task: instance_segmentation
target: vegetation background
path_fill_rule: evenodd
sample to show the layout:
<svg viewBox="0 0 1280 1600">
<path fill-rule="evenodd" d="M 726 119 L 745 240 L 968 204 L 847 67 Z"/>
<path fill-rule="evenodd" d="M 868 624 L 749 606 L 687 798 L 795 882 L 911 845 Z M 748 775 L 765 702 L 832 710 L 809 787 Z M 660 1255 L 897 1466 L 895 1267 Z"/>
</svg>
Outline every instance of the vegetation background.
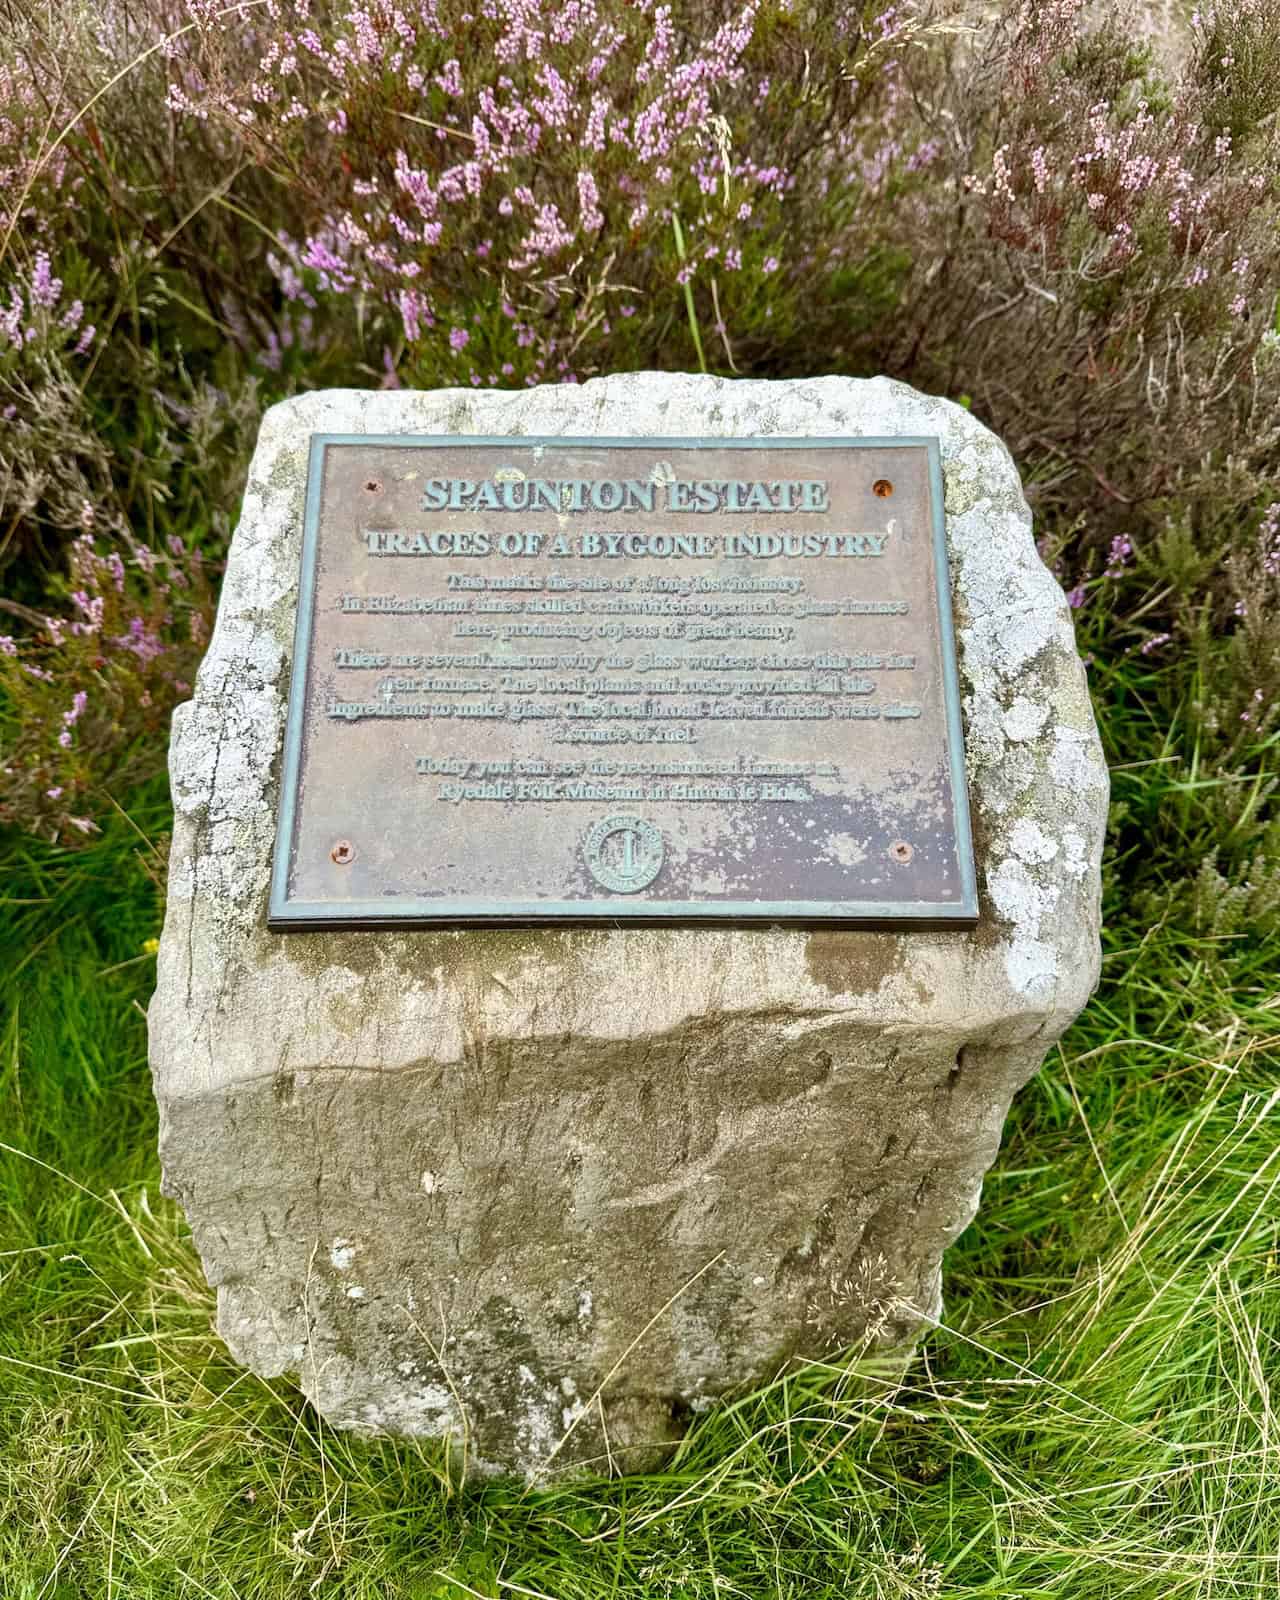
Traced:
<svg viewBox="0 0 1280 1600">
<path fill-rule="evenodd" d="M 683 1597 L 1254 1596 L 1279 1592 L 1280 1078 L 1280 834 L 1274 814 L 1280 634 L 1280 0 L 1215 1 L 1176 28 L 1070 0 L 823 1 L 619 0 L 0 0 L 0 926 L 0 1595 L 19 1597 Z M 885 372 L 964 402 L 1007 439 L 1025 477 L 1043 551 L 1070 593 L 1113 774 L 1103 987 L 1017 1106 L 979 1218 L 948 1257 L 948 1313 L 898 1388 L 878 1381 L 856 1352 L 797 1370 L 703 1419 L 665 1474 L 530 1493 L 504 1483 L 461 1487 L 435 1448 L 334 1436 L 285 1383 L 261 1384 L 227 1362 L 182 1216 L 159 1196 L 143 1020 L 164 888 L 167 715 L 190 692 L 260 409 L 303 386 L 524 385 L 644 366 L 763 376 Z"/>
</svg>

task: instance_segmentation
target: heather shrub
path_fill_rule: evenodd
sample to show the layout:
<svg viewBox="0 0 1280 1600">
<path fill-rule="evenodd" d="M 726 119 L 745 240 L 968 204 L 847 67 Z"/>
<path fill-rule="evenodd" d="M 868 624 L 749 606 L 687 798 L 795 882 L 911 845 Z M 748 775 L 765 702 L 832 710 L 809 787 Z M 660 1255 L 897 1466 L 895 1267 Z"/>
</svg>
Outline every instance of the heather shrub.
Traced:
<svg viewBox="0 0 1280 1600">
<path fill-rule="evenodd" d="M 171 705 L 185 697 L 212 623 L 214 599 L 198 549 L 188 551 L 174 535 L 169 548 L 159 554 L 127 536 L 108 541 L 107 553 L 101 553 L 93 532 L 86 532 L 71 544 L 63 614 L 41 615 L 11 601 L 6 609 L 28 628 L 21 651 L 11 635 L 0 635 L 0 689 L 14 713 L 5 732 L 0 789 L 0 823 L 17 821 L 56 840 L 73 841 L 98 829 L 93 817 L 109 803 L 101 786 L 108 775 L 122 786 L 154 770 L 157 752 L 162 752 Z"/>
<path fill-rule="evenodd" d="M 6 474 L 0 489 L 0 514 L 24 524 L 30 541 L 41 521 L 59 534 L 78 533 L 111 481 L 109 452 L 90 427 L 82 397 L 83 379 L 90 367 L 97 327 L 86 315 L 85 301 L 53 273 L 48 250 L 37 248 L 29 272 L 12 275 L 4 289 L 4 305 L 0 312 L 0 420 L 4 425 Z"/>
<path fill-rule="evenodd" d="M 0 514 L 10 535 L 3 553 L 7 592 L 0 605 L 0 823 L 15 821 L 63 842 L 94 831 L 94 817 L 111 803 L 105 786 L 147 774 L 162 760 L 169 711 L 188 692 L 209 632 L 215 602 L 200 545 L 207 542 L 215 559 L 228 527 L 241 463 L 218 479 L 228 440 L 239 457 L 257 411 L 253 382 L 243 382 L 233 402 L 205 378 L 192 379 L 176 346 L 163 361 L 151 347 L 116 335 L 105 360 L 85 299 L 104 300 L 82 257 L 69 253 L 73 286 L 54 273 L 48 251 L 37 247 L 29 270 L 12 276 L 0 322 Z"/>
<path fill-rule="evenodd" d="M 788 6 L 535 4 L 433 0 L 403 7 L 381 0 L 349 10 L 274 0 L 248 33 L 239 18 L 214 17 L 172 51 L 168 107 L 223 146 L 224 158 L 272 171 L 291 200 L 266 263 L 286 301 L 314 309 L 318 300 L 344 300 L 375 337 L 385 328 L 387 368 L 402 380 L 491 384 L 567 380 L 645 359 L 674 334 L 678 361 L 736 366 L 730 332 L 754 300 L 769 319 L 768 279 L 826 223 L 790 197 L 814 198 L 801 173 L 853 128 L 870 85 L 888 81 L 891 52 L 925 25 L 888 7 L 835 7 L 815 26 Z"/>
<path fill-rule="evenodd" d="M 959 95 L 926 117 L 939 162 L 948 167 L 880 224 L 907 241 L 940 215 L 941 191 L 955 197 L 954 215 L 933 250 L 916 250 L 884 363 L 944 392 L 965 391 L 1029 470 L 1029 494 L 1101 676 L 1137 656 L 1148 673 L 1150 711 L 1185 740 L 1203 766 L 1238 776 L 1208 788 L 1227 845 L 1217 866 L 1247 882 L 1267 825 L 1267 793 L 1258 791 L 1280 691 L 1275 503 L 1280 497 L 1280 355 L 1276 299 L 1280 281 L 1280 6 L 1263 0 L 1196 13 L 1179 70 L 1166 79 L 1130 35 L 1126 19 L 1086 29 L 1079 6 L 1011 7 L 978 44 L 946 46 Z M 929 68 L 908 60 L 903 71 L 917 75 L 916 103 L 928 106 Z M 1243 815 L 1231 815 L 1243 791 L 1254 795 Z"/>
<path fill-rule="evenodd" d="M 338 6 L 310 0 L 134 0 L 17 26 L 0 77 L 0 445 L 7 582 L 32 615 L 76 622 L 65 570 L 89 514 L 101 557 L 197 546 L 217 565 L 261 404 L 304 384 L 516 386 L 651 365 L 757 376 L 883 371 L 968 404 L 1009 442 L 1098 674 L 1135 662 L 1152 704 L 1215 771 L 1262 771 L 1280 683 L 1274 507 L 1280 500 L 1280 159 L 1280 0 L 1211 4 L 1157 63 L 1131 18 L 1067 0 L 1005 0 L 992 12 L 955 0 L 802 7 L 792 1 L 372 0 Z M 1264 805 L 1232 822 L 1225 783 L 1209 793 L 1232 845 L 1214 869 L 1238 877 L 1262 837 Z M 173 673 L 148 687 L 158 726 L 196 654 L 181 610 L 169 607 Z M 15 617 L 13 661 L 50 648 L 46 623 Z M 32 722 L 32 678 L 8 675 L 14 727 Z M 27 780 L 6 814 L 46 825 Z M 131 690 L 111 722 L 138 749 Z M 31 663 L 60 677 L 58 654 Z"/>
<path fill-rule="evenodd" d="M 1030 466 L 1037 509 L 1073 516 L 1090 509 L 1083 547 L 1101 557 L 1116 536 L 1162 527 L 1169 515 L 1189 510 L 1199 524 L 1230 505 L 1234 518 L 1273 500 L 1280 446 L 1276 297 L 1280 276 L 1280 129 L 1265 95 L 1228 101 L 1222 78 L 1234 57 L 1267 55 L 1280 71 L 1280 5 L 1260 0 L 1197 19 L 1180 75 L 1164 83 L 1120 23 L 1086 32 L 1075 0 L 1013 10 L 976 46 L 947 49 L 957 82 L 956 97 L 925 117 L 937 170 L 881 222 L 907 241 L 941 218 L 941 192 L 954 197 L 953 217 L 932 248 L 917 249 L 885 361 L 946 392 L 965 391 Z"/>
</svg>

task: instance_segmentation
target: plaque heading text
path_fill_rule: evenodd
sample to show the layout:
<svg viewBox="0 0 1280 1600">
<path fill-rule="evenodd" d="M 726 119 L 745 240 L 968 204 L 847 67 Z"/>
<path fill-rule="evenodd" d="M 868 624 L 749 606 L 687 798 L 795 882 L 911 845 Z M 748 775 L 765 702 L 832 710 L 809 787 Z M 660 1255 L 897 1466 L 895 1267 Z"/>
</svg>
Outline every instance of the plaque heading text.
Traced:
<svg viewBox="0 0 1280 1600">
<path fill-rule="evenodd" d="M 499 469 L 493 477 L 476 481 L 459 478 L 430 478 L 424 486 L 420 508 L 425 511 L 489 511 L 527 513 L 543 511 L 559 514 L 667 511 L 673 513 L 728 514 L 779 511 L 823 514 L 831 509 L 826 480 L 779 479 L 775 480 L 687 479 L 676 477 L 666 463 L 661 463 L 644 479 L 591 478 L 553 479 L 532 478 L 515 468 Z"/>
</svg>

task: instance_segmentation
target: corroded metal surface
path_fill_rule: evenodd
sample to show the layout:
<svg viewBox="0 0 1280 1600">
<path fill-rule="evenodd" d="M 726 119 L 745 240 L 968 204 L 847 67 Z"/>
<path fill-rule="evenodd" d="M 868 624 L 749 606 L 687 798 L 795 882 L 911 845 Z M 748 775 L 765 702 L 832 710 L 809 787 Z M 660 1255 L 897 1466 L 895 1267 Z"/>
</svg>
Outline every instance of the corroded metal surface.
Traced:
<svg viewBox="0 0 1280 1600">
<path fill-rule="evenodd" d="M 936 445 L 931 439 L 736 441 L 318 437 L 314 438 L 270 923 L 277 928 L 503 921 L 971 921 L 976 913 Z"/>
</svg>

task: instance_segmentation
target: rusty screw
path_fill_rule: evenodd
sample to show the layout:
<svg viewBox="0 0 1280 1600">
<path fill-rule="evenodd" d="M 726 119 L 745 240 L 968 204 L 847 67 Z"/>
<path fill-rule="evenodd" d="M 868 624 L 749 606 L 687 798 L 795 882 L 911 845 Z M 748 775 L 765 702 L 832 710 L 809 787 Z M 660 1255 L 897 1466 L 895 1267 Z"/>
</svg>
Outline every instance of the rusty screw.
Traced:
<svg viewBox="0 0 1280 1600">
<path fill-rule="evenodd" d="M 912 858 L 914 853 L 913 848 L 907 841 L 899 840 L 890 845 L 888 853 L 892 859 L 901 864 L 907 864 Z"/>
<path fill-rule="evenodd" d="M 873 492 L 877 497 L 884 498 L 890 497 L 894 491 L 894 487 L 891 481 L 887 479 L 882 478 L 875 481 L 873 485 Z"/>
<path fill-rule="evenodd" d="M 343 865 L 350 864 L 355 858 L 356 853 L 352 843 L 344 838 L 335 842 L 330 852 L 331 858 L 336 864 Z"/>
</svg>

